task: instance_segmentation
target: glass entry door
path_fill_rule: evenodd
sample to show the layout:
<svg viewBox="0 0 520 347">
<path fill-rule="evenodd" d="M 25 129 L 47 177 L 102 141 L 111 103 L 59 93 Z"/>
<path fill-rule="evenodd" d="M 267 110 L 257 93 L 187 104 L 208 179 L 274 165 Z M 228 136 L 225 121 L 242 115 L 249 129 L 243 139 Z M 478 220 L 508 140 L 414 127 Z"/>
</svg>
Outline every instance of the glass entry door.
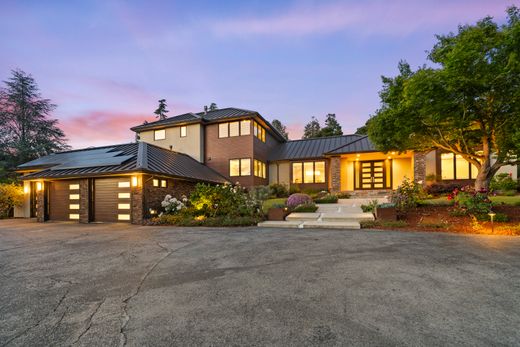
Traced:
<svg viewBox="0 0 520 347">
<path fill-rule="evenodd" d="M 359 180 L 361 189 L 384 189 L 386 186 L 386 170 L 384 161 L 364 161 L 360 162 L 359 169 Z"/>
</svg>

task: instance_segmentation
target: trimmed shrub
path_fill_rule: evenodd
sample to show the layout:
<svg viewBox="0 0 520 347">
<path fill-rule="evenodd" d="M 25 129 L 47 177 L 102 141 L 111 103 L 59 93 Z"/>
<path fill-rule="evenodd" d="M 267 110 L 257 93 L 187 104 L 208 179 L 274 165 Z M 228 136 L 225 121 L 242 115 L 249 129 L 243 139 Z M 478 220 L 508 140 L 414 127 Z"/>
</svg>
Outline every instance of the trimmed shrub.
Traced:
<svg viewBox="0 0 520 347">
<path fill-rule="evenodd" d="M 186 226 L 192 227 L 193 226 L 221 227 L 244 226 L 251 226 L 255 225 L 263 219 L 257 217 L 245 216 L 237 217 L 223 216 L 202 218 L 200 217 L 194 217 L 190 215 L 179 214 L 175 215 L 168 215 L 164 214 L 164 215 L 150 219 L 147 225 L 163 225 Z"/>
<path fill-rule="evenodd" d="M 338 196 L 333 194 L 329 194 L 327 193 L 326 195 L 319 197 L 315 198 L 314 201 L 315 203 L 322 204 L 333 203 L 337 203 L 338 201 Z"/>
<path fill-rule="evenodd" d="M 370 213 L 374 213 L 376 207 L 379 203 L 378 200 L 372 200 L 367 204 L 363 204 L 360 206 L 363 212 L 367 213 L 372 212 Z"/>
<path fill-rule="evenodd" d="M 289 192 L 286 185 L 280 184 L 272 184 L 269 186 L 271 198 L 272 197 L 275 198 L 286 198 L 289 196 Z"/>
<path fill-rule="evenodd" d="M 461 189 L 462 185 L 458 183 L 448 183 L 436 182 L 438 183 L 433 183 L 427 186 L 426 185 L 425 192 L 429 195 L 433 195 L 435 196 L 444 194 L 448 194 L 452 192 L 456 189 Z"/>
<path fill-rule="evenodd" d="M 310 202 L 311 203 L 307 203 L 301 204 L 292 209 L 292 212 L 315 212 L 318 208 L 314 203 Z"/>
<path fill-rule="evenodd" d="M 288 207 L 292 209 L 299 205 L 313 203 L 313 202 L 310 196 L 306 194 L 298 193 L 296 193 L 289 196 L 286 203 Z"/>
<path fill-rule="evenodd" d="M 511 175 L 507 173 L 502 173 L 495 175 L 492 179 L 490 183 L 490 190 L 492 191 L 496 191 L 504 193 L 505 192 L 509 191 L 509 192 L 513 191 L 516 193 L 518 186 L 518 182 L 512 179 Z"/>
</svg>

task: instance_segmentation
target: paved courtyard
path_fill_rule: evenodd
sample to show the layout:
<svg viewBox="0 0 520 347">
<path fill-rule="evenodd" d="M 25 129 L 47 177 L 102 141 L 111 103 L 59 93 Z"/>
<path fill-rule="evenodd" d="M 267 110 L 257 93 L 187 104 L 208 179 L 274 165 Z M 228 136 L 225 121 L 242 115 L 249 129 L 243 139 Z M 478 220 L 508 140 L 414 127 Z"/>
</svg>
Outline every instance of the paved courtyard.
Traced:
<svg viewBox="0 0 520 347">
<path fill-rule="evenodd" d="M 6 220 L 0 222 L 0 346 L 66 345 L 103 346 L 270 345 L 289 346 L 322 345 L 510 345 L 520 345 L 520 238 L 432 233 L 320 230 L 294 230 L 247 228 L 219 229 L 197 228 L 145 227 L 122 225 L 82 225 L 62 223 L 38 224 L 32 221 Z"/>
</svg>

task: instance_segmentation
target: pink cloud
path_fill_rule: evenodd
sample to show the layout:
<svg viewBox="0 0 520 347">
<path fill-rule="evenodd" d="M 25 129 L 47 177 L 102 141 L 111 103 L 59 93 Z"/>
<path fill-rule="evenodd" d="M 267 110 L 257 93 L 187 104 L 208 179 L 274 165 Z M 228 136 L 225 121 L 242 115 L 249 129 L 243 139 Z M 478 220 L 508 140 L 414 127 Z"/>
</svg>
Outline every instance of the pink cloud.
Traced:
<svg viewBox="0 0 520 347">
<path fill-rule="evenodd" d="M 91 111 L 76 117 L 65 119 L 60 121 L 59 125 L 65 133 L 69 141 L 69 143 L 73 148 L 77 148 L 106 145 L 130 142 L 134 140 L 134 134 L 129 128 L 143 123 L 145 120 L 150 121 L 154 120 L 153 115 L 141 113 L 133 113 L 102 111 Z"/>
<path fill-rule="evenodd" d="M 406 35 L 423 28 L 441 24 L 456 25 L 474 21 L 488 15 L 500 18 L 504 17 L 506 7 L 511 5 L 511 1 L 497 0 L 493 1 L 477 0 L 458 2 L 451 2 L 393 1 L 384 1 L 378 0 L 349 3 L 340 3 L 312 6 L 296 6 L 283 13 L 270 16 L 233 19 L 217 22 L 212 29 L 219 36 L 281 35 L 290 37 L 348 31 L 365 35 Z"/>
</svg>

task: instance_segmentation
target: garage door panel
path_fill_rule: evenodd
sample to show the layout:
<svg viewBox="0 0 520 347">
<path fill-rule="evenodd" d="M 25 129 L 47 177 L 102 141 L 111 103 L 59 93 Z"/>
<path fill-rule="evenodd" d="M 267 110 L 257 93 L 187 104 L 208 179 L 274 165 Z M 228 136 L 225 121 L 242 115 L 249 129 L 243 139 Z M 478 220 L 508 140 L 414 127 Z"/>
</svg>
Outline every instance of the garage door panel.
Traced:
<svg viewBox="0 0 520 347">
<path fill-rule="evenodd" d="M 110 178 L 96 179 L 94 193 L 95 197 L 94 210 L 94 219 L 98 222 L 129 222 L 131 213 L 129 208 L 130 200 L 130 179 L 126 177 L 127 178 Z M 121 196 L 128 196 L 128 198 L 121 198 Z"/>
<path fill-rule="evenodd" d="M 49 188 L 49 219 L 60 221 L 79 220 L 79 208 L 80 200 L 79 181 L 55 181 L 50 183 Z"/>
</svg>

